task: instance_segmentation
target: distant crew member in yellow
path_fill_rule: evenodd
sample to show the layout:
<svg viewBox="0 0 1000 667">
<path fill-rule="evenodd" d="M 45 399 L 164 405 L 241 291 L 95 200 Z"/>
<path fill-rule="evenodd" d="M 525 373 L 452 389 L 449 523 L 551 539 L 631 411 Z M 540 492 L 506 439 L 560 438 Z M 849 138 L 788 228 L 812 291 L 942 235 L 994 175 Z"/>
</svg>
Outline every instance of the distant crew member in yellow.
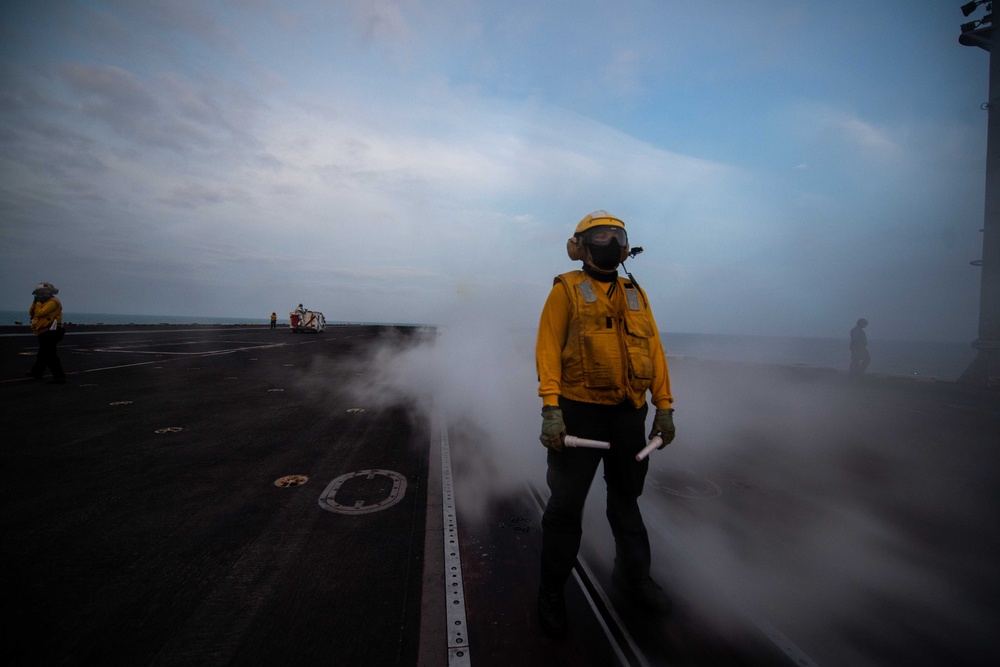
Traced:
<svg viewBox="0 0 1000 667">
<path fill-rule="evenodd" d="M 275 331 L 276 327 L 276 323 L 277 319 L 276 312 L 272 312 L 270 316 L 270 329 Z"/>
<path fill-rule="evenodd" d="M 618 267 L 631 254 L 624 222 L 604 211 L 595 211 L 582 218 L 566 245 L 570 259 L 583 261 L 582 269 L 558 275 L 541 313 L 536 349 L 536 360 L 542 409 L 541 441 L 547 451 L 547 482 L 551 493 L 542 518 L 541 582 L 538 603 L 539 620 L 543 631 L 551 636 L 564 636 L 567 628 L 564 587 L 572 571 L 582 538 L 582 514 L 586 498 L 598 465 L 603 462 L 607 493 L 607 515 L 615 542 L 614 584 L 653 613 L 669 614 L 671 599 L 650 577 L 651 559 L 649 539 L 637 501 L 641 494 L 649 462 L 635 457 L 646 445 L 647 392 L 656 408 L 650 439 L 659 434 L 665 447 L 674 437 L 672 398 L 666 359 L 646 293 L 626 270 L 627 279 L 618 275 Z M 611 443 L 609 449 L 566 447 L 566 435 Z"/>
<path fill-rule="evenodd" d="M 62 305 L 59 299 L 55 297 L 59 290 L 50 283 L 42 282 L 37 284 L 32 293 L 34 297 L 29 313 L 32 331 L 38 338 L 38 350 L 35 362 L 28 375 L 37 380 L 42 380 L 46 367 L 53 373 L 49 384 L 65 384 L 66 377 L 56 351 L 57 344 L 63 338 L 65 331 L 62 324 Z"/>
</svg>

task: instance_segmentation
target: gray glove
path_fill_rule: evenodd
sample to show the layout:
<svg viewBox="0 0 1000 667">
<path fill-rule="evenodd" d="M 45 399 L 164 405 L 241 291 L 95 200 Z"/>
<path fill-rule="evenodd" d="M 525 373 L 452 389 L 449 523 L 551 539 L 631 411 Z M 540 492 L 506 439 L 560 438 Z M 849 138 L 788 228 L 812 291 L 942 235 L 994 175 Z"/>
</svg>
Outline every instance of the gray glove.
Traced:
<svg viewBox="0 0 1000 667">
<path fill-rule="evenodd" d="M 542 417 L 543 419 L 540 440 L 545 447 L 555 451 L 562 452 L 565 447 L 563 438 L 567 435 L 561 408 L 554 406 L 545 406 L 542 410 Z"/>
<path fill-rule="evenodd" d="M 649 437 L 651 439 L 658 434 L 662 438 L 663 444 L 657 449 L 662 449 L 673 441 L 675 434 L 675 428 L 673 420 L 673 414 L 674 410 L 672 408 L 662 409 L 657 408 L 656 411 L 652 428 Z"/>
</svg>

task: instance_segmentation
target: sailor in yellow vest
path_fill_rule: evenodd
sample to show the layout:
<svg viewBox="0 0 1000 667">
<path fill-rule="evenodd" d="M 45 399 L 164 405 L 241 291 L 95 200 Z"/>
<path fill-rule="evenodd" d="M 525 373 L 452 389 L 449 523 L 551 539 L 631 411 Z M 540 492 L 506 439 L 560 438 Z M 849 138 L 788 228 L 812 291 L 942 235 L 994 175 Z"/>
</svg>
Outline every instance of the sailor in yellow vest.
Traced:
<svg viewBox="0 0 1000 667">
<path fill-rule="evenodd" d="M 650 438 L 659 434 L 665 446 L 674 439 L 672 397 L 666 359 L 646 294 L 626 271 L 627 279 L 618 275 L 618 266 L 630 255 L 625 223 L 603 210 L 585 215 L 566 244 L 570 259 L 583 261 L 582 269 L 557 276 L 541 314 L 536 349 L 536 358 L 543 419 L 540 441 L 547 449 L 547 482 L 551 492 L 542 520 L 541 581 L 538 606 L 541 628 L 548 634 L 561 637 L 566 631 L 566 614 L 563 590 L 573 567 L 581 541 L 583 506 L 598 465 L 603 462 L 607 491 L 607 516 L 615 539 L 616 555 L 613 576 L 614 584 L 646 608 L 662 615 L 670 612 L 671 600 L 650 577 L 651 554 L 647 532 L 637 503 L 648 468 L 648 460 L 636 461 L 636 454 L 646 446 L 647 391 L 656 409 Z M 609 442 L 610 449 L 565 447 L 566 435 Z"/>
<path fill-rule="evenodd" d="M 277 319 L 276 312 L 272 312 L 270 316 L 270 329 L 275 331 L 276 327 L 276 321 Z"/>
<path fill-rule="evenodd" d="M 62 304 L 55 296 L 59 290 L 50 283 L 41 281 L 33 291 L 34 300 L 29 310 L 32 332 L 37 336 L 39 346 L 34 365 L 28 375 L 38 380 L 42 379 L 46 367 L 50 368 L 53 376 L 49 384 L 62 384 L 66 383 L 65 374 L 56 351 L 56 345 L 63 338 L 65 331 L 62 325 Z"/>
</svg>

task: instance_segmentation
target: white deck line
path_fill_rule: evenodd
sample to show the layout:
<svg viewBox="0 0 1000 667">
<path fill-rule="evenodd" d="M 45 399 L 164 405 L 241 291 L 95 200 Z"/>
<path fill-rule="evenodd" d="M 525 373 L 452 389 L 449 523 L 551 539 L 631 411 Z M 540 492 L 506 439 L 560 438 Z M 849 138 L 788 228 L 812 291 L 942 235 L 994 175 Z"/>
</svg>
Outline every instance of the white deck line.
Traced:
<svg viewBox="0 0 1000 667">
<path fill-rule="evenodd" d="M 583 556 L 578 554 L 576 559 L 578 566 L 572 569 L 572 575 L 585 598 L 604 634 L 613 653 L 621 666 L 628 667 L 633 664 L 626 655 L 622 647 L 623 642 L 635 659 L 634 664 L 638 667 L 650 667 L 642 651 L 629 632 Z M 544 513 L 544 505 L 542 495 L 532 483 L 526 482 L 526 489 L 540 523 Z M 589 588 L 584 582 L 584 577 L 588 578 L 600 599 L 601 604 L 621 635 L 621 642 L 610 627 Z"/>
<path fill-rule="evenodd" d="M 448 667 L 458 667 L 471 666 L 471 659 L 467 627 L 465 600 L 461 563 L 456 507 L 449 449 L 447 424 L 440 412 L 438 418 L 441 435 L 441 446 L 444 552 L 445 576 L 445 596 L 448 632 Z"/>
<path fill-rule="evenodd" d="M 203 352 L 177 353 L 156 353 L 160 354 L 168 354 L 172 356 L 151 361 L 139 362 L 94 368 L 75 370 L 67 372 L 67 376 L 74 376 L 88 373 L 165 363 L 186 359 L 195 359 L 210 356 L 219 356 L 244 351 L 284 346 L 286 343 L 271 343 L 267 344 L 222 350 L 215 350 Z M 0 380 L 0 384 L 16 382 L 32 381 L 30 377 L 21 377 L 12 379 Z M 129 351 L 134 354 L 140 354 L 134 351 Z"/>
</svg>

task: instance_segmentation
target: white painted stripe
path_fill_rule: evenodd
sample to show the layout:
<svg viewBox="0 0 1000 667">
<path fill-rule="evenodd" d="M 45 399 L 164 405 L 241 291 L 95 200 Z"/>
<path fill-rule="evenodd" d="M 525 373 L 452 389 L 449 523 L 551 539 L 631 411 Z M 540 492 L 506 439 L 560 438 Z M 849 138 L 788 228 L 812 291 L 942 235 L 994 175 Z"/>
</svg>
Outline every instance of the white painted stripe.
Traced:
<svg viewBox="0 0 1000 667">
<path fill-rule="evenodd" d="M 601 612 L 598 608 L 595 601 L 589 592 L 576 568 L 573 568 L 572 574 L 584 596 L 592 612 L 594 618 L 600 626 L 605 636 L 612 651 L 615 655 L 619 665 L 628 666 L 629 662 L 613 633 L 605 621 Z"/>
<path fill-rule="evenodd" d="M 218 356 L 243 351 L 263 349 L 286 346 L 286 343 L 276 343 L 274 344 L 244 347 L 218 351 L 185 353 L 181 356 L 176 356 L 166 359 L 159 359 L 151 361 L 117 365 L 97 368 L 77 370 L 71 372 L 67 372 L 67 376 L 73 376 L 88 373 L 157 364 L 167 363 L 184 359 L 191 359 L 212 356 Z M 26 377 L 6 380 L 0 380 L 0 384 L 4 384 L 13 382 L 32 381 L 32 379 Z"/>
<path fill-rule="evenodd" d="M 649 667 L 649 663 L 622 619 L 597 580 L 583 556 L 577 555 L 576 560 L 580 568 L 573 568 L 573 573 L 596 618 L 604 629 L 604 633 L 618 657 L 619 663 L 623 665 L 635 665 L 635 667 Z M 604 621 L 603 615 L 597 607 L 597 603 L 584 584 L 580 573 L 581 569 L 591 582 L 601 599 L 601 603 L 622 636 L 622 642 L 618 641 L 614 634 Z M 630 662 L 622 649 L 623 641 L 636 661 Z"/>
<path fill-rule="evenodd" d="M 634 664 L 638 667 L 650 667 L 643 653 L 631 635 L 584 558 L 578 553 L 576 560 L 578 567 L 573 567 L 572 574 L 593 613 L 594 618 L 602 629 L 610 647 L 618 660 L 618 664 L 627 667 Z M 527 492 L 533 503 L 537 518 L 541 522 L 544 512 L 543 496 L 532 483 L 526 482 Z M 605 620 L 605 616 L 590 591 L 590 587 L 584 581 L 585 576 L 600 598 L 600 603 L 622 639 L 620 639 Z M 623 641 L 635 662 L 629 660 L 622 645 Z"/>
<path fill-rule="evenodd" d="M 119 349 L 92 348 L 89 352 L 112 353 L 142 355 L 165 355 L 186 356 L 190 357 L 199 356 L 203 353 L 191 352 L 171 352 L 151 350 Z"/>
<path fill-rule="evenodd" d="M 72 331 L 68 327 L 65 336 L 98 335 L 132 335 L 139 334 L 152 335 L 166 333 L 195 333 L 209 331 L 225 331 L 230 329 L 229 328 L 212 328 L 151 330 L 146 328 L 137 330 L 127 330 L 123 329 L 107 330 Z M 29 331 L 21 333 L 1 333 L 0 337 L 29 336 L 35 336 Z M 133 325 L 141 327 L 149 327 L 157 325 Z M 263 333 L 264 329 L 259 332 Z"/>
<path fill-rule="evenodd" d="M 89 351 L 94 352 L 118 354 L 151 355 L 169 355 L 195 357 L 211 356 L 235 352 L 269 348 L 281 346 L 282 344 L 246 346 L 245 347 L 195 352 L 190 351 L 184 352 L 170 352 L 162 350 L 142 350 L 127 348 L 90 348 Z"/>
<path fill-rule="evenodd" d="M 443 414 L 439 409 L 438 420 L 441 436 L 441 449 L 444 547 L 445 581 L 445 598 L 447 614 L 448 638 L 448 667 L 471 666 L 471 660 L 466 615 L 464 588 L 462 574 L 458 527 L 447 427 Z"/>
</svg>

